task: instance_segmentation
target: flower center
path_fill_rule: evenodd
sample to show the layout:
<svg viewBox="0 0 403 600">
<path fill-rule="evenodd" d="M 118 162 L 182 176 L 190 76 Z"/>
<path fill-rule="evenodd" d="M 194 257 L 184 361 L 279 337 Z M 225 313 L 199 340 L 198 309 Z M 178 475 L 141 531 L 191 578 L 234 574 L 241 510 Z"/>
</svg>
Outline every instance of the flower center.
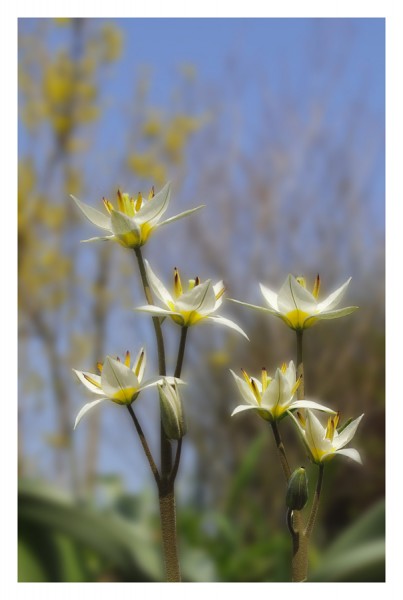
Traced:
<svg viewBox="0 0 403 600">
<path fill-rule="evenodd" d="M 285 316 L 290 327 L 296 330 L 310 327 L 318 320 L 315 318 L 309 318 L 311 315 L 310 314 L 299 309 L 295 309 L 295 310 L 288 312 Z M 310 320 L 305 325 L 305 323 L 308 318 Z"/>
</svg>

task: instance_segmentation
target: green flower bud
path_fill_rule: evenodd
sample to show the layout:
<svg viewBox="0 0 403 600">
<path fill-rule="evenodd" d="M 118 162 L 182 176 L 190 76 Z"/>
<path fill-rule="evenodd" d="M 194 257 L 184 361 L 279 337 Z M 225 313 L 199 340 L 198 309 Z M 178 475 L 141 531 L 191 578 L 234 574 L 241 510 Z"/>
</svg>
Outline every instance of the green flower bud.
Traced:
<svg viewBox="0 0 403 600">
<path fill-rule="evenodd" d="M 178 440 L 184 436 L 187 430 L 182 404 L 176 384 L 172 386 L 165 380 L 162 385 L 158 385 L 160 399 L 161 415 L 162 422 L 165 433 L 168 438 Z"/>
<path fill-rule="evenodd" d="M 308 499 L 308 482 L 306 472 L 304 468 L 300 467 L 293 472 L 289 480 L 286 496 L 286 506 L 292 510 L 302 510 L 306 504 Z"/>
</svg>

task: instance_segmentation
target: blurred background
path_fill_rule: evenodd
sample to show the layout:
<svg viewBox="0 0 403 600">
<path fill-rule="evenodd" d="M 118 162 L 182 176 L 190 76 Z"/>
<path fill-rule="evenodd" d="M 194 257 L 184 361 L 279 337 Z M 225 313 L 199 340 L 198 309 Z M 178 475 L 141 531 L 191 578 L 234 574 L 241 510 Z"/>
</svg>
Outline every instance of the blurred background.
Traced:
<svg viewBox="0 0 403 600">
<path fill-rule="evenodd" d="M 96 361 L 146 346 L 149 356 L 148 377 L 157 371 L 153 330 L 149 317 L 130 311 L 143 300 L 133 253 L 111 244 L 79 244 L 99 232 L 73 206 L 69 193 L 102 210 L 102 196 L 114 199 L 117 188 L 135 195 L 172 180 L 170 216 L 200 204 L 207 206 L 198 214 L 162 229 L 144 248 L 144 254 L 166 282 L 177 265 L 183 278 L 224 279 L 229 297 L 262 305 L 258 281 L 278 290 L 288 272 L 306 277 L 310 288 L 319 271 L 324 296 L 353 276 L 343 305 L 356 304 L 361 309 L 349 317 L 320 324 L 305 333 L 306 395 L 342 411 L 342 420 L 366 413 L 354 441 L 363 458 L 363 468 L 342 459 L 330 462 L 325 474 L 325 490 L 311 551 L 312 579 L 320 581 L 383 581 L 384 570 L 384 19 L 19 19 L 19 484 L 19 577 L 21 581 L 160 581 L 163 577 L 159 540 L 159 517 L 153 480 L 127 411 L 109 402 L 89 415 L 73 433 L 74 416 L 90 396 L 72 373 L 72 367 L 95 372 Z M 221 312 L 245 328 L 251 343 L 225 328 L 195 327 L 190 332 L 183 377 L 189 382 L 183 394 L 189 428 L 177 484 L 178 523 L 183 574 L 186 581 L 289 581 L 291 548 L 285 525 L 283 480 L 268 424 L 250 413 L 229 418 L 239 399 L 228 368 L 258 374 L 263 365 L 270 372 L 295 356 L 295 335 L 276 319 L 227 302 Z M 144 392 L 134 407 L 154 452 L 158 457 L 158 410 L 156 394 Z M 316 477 L 288 421 L 281 423 L 293 466 L 307 465 L 312 487 Z M 172 373 L 177 350 L 179 328 L 166 321 L 167 359 Z"/>
</svg>

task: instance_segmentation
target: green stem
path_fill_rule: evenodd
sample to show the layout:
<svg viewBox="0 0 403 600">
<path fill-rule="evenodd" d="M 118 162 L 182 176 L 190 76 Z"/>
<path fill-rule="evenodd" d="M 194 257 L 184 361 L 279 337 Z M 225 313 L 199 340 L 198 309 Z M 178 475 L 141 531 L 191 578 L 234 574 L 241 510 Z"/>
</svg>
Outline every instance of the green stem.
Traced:
<svg viewBox="0 0 403 600">
<path fill-rule="evenodd" d="M 143 431 L 131 405 L 127 406 L 130 415 L 133 421 L 140 439 L 144 451 L 157 484 L 159 487 L 160 481 L 160 476 L 156 465 L 154 461 Z"/>
<path fill-rule="evenodd" d="M 315 523 L 319 507 L 322 486 L 323 482 L 324 468 L 324 464 L 320 462 L 316 488 L 311 510 L 307 526 L 305 530 L 305 536 L 309 539 L 312 533 Z"/>
<path fill-rule="evenodd" d="M 296 330 L 297 344 L 297 380 L 300 379 L 301 381 L 297 391 L 297 395 L 299 400 L 304 399 L 305 395 L 304 376 L 303 353 L 303 329 L 299 330 Z"/>
<path fill-rule="evenodd" d="M 174 375 L 175 378 L 179 378 L 181 375 L 185 349 L 188 329 L 187 325 L 181 328 L 181 334 L 179 347 L 177 361 L 175 370 Z"/>
<path fill-rule="evenodd" d="M 292 568 L 292 581 L 297 582 L 306 581 L 308 572 L 308 539 L 305 534 L 302 515 L 300 511 L 293 511 L 294 534 L 292 536 L 293 545 Z M 297 380 L 300 379 L 300 384 L 297 391 L 297 396 L 299 400 L 304 399 L 305 395 L 304 376 L 303 353 L 303 329 L 296 330 L 297 352 Z"/>
<path fill-rule="evenodd" d="M 283 442 L 281 438 L 277 423 L 276 421 L 272 421 L 271 424 L 280 460 L 281 465 L 287 482 L 291 475 L 291 470 L 288 461 Z"/>
<path fill-rule="evenodd" d="M 165 433 L 161 419 L 160 424 L 161 454 L 161 474 L 158 482 L 159 500 L 163 548 L 164 559 L 167 581 L 181 582 L 178 553 L 176 529 L 176 514 L 174 490 L 174 483 L 170 475 L 172 472 L 172 451 L 171 444 Z M 166 372 L 165 349 L 161 326 L 161 322 L 158 316 L 152 318 L 154 327 L 157 345 L 158 354 L 159 374 L 165 376 Z M 141 248 L 134 249 L 137 260 L 146 299 L 149 305 L 154 304 L 151 289 L 148 280 Z M 176 456 L 175 463 L 179 460 L 179 456 Z M 174 467 L 177 471 L 178 466 Z"/>
</svg>

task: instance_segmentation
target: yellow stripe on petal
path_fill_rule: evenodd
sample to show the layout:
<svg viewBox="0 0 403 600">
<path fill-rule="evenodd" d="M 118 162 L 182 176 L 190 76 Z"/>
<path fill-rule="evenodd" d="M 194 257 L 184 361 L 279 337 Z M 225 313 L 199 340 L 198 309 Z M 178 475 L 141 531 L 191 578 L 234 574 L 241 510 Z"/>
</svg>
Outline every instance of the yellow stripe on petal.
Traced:
<svg viewBox="0 0 403 600">
<path fill-rule="evenodd" d="M 295 330 L 300 329 L 311 327 L 317 320 L 316 318 L 310 318 L 307 324 L 304 323 L 311 314 L 305 312 L 298 309 L 288 312 L 285 316 L 287 324 Z"/>
<path fill-rule="evenodd" d="M 84 378 L 96 387 L 100 389 L 101 389 L 101 384 L 97 381 L 95 380 L 91 377 L 86 374 L 83 374 Z"/>
<path fill-rule="evenodd" d="M 111 398 L 113 401 L 119 404 L 130 404 L 134 399 L 135 394 L 137 393 L 137 389 L 132 387 L 126 387 L 128 388 L 121 389 L 114 394 Z"/>
<path fill-rule="evenodd" d="M 226 289 L 224 285 L 217 293 L 215 296 L 216 300 L 219 300 L 222 296 L 224 293 Z"/>
</svg>

